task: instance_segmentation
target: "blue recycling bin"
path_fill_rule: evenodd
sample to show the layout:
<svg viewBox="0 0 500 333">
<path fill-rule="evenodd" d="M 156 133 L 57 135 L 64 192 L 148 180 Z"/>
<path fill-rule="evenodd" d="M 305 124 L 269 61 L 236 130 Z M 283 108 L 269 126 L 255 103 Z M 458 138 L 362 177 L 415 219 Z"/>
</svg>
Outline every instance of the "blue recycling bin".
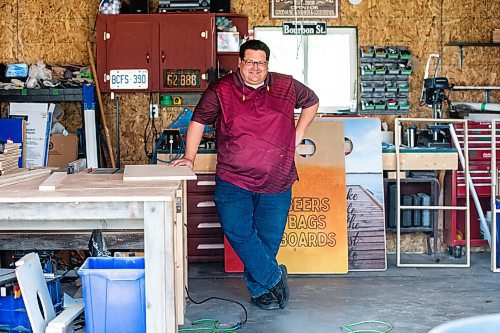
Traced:
<svg viewBox="0 0 500 333">
<path fill-rule="evenodd" d="M 122 258 L 106 257 L 90 257 L 84 263 L 78 272 L 82 280 L 86 333 L 146 333 L 145 289 L 145 270 L 144 257 L 126 257 Z"/>
</svg>

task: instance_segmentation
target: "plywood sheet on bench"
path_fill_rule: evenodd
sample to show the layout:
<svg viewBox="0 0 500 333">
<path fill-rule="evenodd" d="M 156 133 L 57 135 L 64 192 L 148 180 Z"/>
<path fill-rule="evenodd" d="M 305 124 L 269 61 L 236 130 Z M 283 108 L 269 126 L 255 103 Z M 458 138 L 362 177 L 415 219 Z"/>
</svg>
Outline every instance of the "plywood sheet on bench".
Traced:
<svg viewBox="0 0 500 333">
<path fill-rule="evenodd" d="M 167 180 L 165 181 L 174 180 L 195 180 L 196 176 L 190 169 L 186 167 L 180 166 L 175 167 L 163 164 L 156 165 L 126 165 L 124 171 L 123 177 L 123 181 L 150 181 Z"/>
</svg>

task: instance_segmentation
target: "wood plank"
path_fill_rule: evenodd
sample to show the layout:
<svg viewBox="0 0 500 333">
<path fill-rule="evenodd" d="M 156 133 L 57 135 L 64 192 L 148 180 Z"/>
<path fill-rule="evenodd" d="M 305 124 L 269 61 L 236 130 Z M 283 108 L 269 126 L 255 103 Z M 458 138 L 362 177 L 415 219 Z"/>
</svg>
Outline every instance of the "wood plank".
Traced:
<svg viewBox="0 0 500 333">
<path fill-rule="evenodd" d="M 454 170 L 458 169 L 458 157 L 456 152 L 430 153 L 429 152 L 423 153 L 400 153 L 400 170 Z M 383 153 L 382 156 L 384 170 L 396 170 L 396 158 L 395 153 Z"/>
<path fill-rule="evenodd" d="M 46 179 L 43 183 L 39 185 L 39 191 L 55 191 L 56 189 L 67 174 L 66 172 L 55 172 Z"/>
<path fill-rule="evenodd" d="M 216 169 L 217 159 L 217 154 L 197 154 L 194 164 L 193 171 L 198 174 L 199 173 L 215 173 Z M 158 163 L 164 163 L 172 157 L 168 154 L 158 154 Z"/>
<path fill-rule="evenodd" d="M 180 166 L 174 167 L 164 164 L 159 164 L 157 165 L 126 165 L 124 171 L 123 177 L 123 181 L 155 181 L 162 180 L 166 181 L 179 180 L 195 180 L 196 176 L 188 167 Z"/>
<path fill-rule="evenodd" d="M 51 170 L 47 169 L 40 169 L 38 170 L 22 171 L 14 174 L 4 175 L 0 177 L 0 187 L 8 186 L 19 183 L 24 182 L 50 174 Z"/>
<path fill-rule="evenodd" d="M 35 249 L 40 250 L 88 250 L 88 245 L 91 235 L 91 231 L 83 232 L 42 232 L 30 231 L 28 232 L 14 232 L 8 233 L 4 232 L 0 233 L 0 250 L 31 250 Z M 110 232 L 103 230 L 103 235 L 106 245 L 109 250 L 140 250 L 144 248 L 144 239 L 142 230 L 132 231 L 114 231 Z"/>
<path fill-rule="evenodd" d="M 8 205 L 0 205 L 0 216 L 14 216 L 14 218 L 21 220 L 29 220 L 48 221 L 53 220 L 60 221 L 68 219 L 102 219 L 104 223 L 109 223 L 105 220 L 124 219 L 141 219 L 143 216 L 143 205 L 138 202 L 69 202 L 67 203 L 57 202 L 50 204 L 50 207 L 42 201 L 35 203 L 12 203 Z M 98 212 L 98 210 L 103 210 L 103 212 Z"/>
</svg>

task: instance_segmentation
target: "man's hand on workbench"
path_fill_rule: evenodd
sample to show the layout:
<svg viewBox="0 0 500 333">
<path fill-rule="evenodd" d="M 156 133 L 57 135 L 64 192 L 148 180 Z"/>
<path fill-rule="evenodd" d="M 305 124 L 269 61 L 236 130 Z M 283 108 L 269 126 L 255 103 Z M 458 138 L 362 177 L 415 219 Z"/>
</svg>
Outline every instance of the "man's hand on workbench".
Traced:
<svg viewBox="0 0 500 333">
<path fill-rule="evenodd" d="M 194 166 L 194 159 L 186 158 L 188 157 L 184 157 L 179 159 L 178 159 L 170 162 L 170 166 L 186 166 L 192 170 L 193 170 Z"/>
</svg>

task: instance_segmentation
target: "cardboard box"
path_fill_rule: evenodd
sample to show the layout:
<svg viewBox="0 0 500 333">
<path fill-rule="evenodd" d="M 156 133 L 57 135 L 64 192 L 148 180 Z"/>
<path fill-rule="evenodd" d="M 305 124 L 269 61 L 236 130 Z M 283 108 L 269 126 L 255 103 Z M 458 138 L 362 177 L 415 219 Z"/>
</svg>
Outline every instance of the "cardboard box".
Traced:
<svg viewBox="0 0 500 333">
<path fill-rule="evenodd" d="M 70 162 L 77 160 L 78 152 L 78 137 L 74 134 L 70 134 L 66 136 L 59 134 L 51 134 L 50 139 L 48 161 L 48 166 L 53 167 L 66 168 Z"/>
</svg>

